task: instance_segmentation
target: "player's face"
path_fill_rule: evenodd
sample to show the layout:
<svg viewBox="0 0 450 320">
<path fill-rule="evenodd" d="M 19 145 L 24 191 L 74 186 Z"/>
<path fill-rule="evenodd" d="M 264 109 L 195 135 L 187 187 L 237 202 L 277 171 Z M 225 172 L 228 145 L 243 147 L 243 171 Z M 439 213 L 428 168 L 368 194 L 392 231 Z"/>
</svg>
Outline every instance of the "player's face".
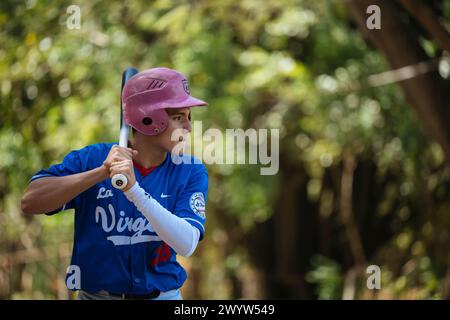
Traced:
<svg viewBox="0 0 450 320">
<path fill-rule="evenodd" d="M 156 137 L 156 139 L 159 145 L 167 151 L 171 152 L 181 142 L 186 141 L 188 135 L 191 131 L 191 107 L 186 108 L 166 109 L 168 116 L 168 125 L 165 131 Z"/>
</svg>

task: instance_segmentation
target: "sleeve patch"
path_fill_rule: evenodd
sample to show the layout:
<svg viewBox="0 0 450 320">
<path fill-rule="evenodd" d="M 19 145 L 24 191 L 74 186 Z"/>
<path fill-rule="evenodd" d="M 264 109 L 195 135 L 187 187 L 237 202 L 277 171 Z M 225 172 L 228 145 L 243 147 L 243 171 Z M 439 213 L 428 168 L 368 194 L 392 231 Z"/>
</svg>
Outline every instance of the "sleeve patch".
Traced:
<svg viewBox="0 0 450 320">
<path fill-rule="evenodd" d="M 190 207 L 195 214 L 203 219 L 205 219 L 205 201 L 204 196 L 202 192 L 196 192 L 191 195 L 189 203 L 190 203 Z"/>
</svg>

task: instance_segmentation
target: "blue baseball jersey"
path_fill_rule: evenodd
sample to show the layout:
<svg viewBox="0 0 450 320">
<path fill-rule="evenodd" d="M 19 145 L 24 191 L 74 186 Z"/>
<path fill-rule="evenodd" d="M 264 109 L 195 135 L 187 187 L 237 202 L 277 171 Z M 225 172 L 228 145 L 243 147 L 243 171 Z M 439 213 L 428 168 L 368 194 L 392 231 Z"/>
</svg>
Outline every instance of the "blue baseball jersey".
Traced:
<svg viewBox="0 0 450 320">
<path fill-rule="evenodd" d="M 146 294 L 156 289 L 164 291 L 180 288 L 187 278 L 186 272 L 176 260 L 176 252 L 159 238 L 150 223 L 126 197 L 121 190 L 114 189 L 110 179 L 105 179 L 77 196 L 61 208 L 46 214 L 50 215 L 69 209 L 75 209 L 75 219 L 74 242 L 71 263 L 71 267 L 79 270 L 79 288 L 67 287 L 72 290 L 81 289 L 92 292 L 103 290 L 116 293 Z M 205 166 L 190 155 L 183 155 L 181 163 L 172 161 L 171 154 L 167 153 L 165 161 L 143 178 L 135 167 L 136 180 L 144 190 L 170 212 L 190 223 L 200 231 L 200 240 L 204 237 L 205 209 L 208 186 L 208 175 Z M 65 176 L 92 170 L 102 165 L 114 143 L 98 143 L 69 153 L 60 164 L 53 165 L 48 169 L 37 172 L 31 180 L 52 176 Z"/>
</svg>

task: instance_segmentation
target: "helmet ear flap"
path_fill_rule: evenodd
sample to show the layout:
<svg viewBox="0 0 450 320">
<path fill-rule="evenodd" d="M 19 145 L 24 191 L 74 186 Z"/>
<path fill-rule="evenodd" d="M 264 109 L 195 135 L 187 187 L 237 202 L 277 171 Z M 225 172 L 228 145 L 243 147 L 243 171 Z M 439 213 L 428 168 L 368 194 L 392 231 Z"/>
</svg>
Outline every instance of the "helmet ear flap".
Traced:
<svg viewBox="0 0 450 320">
<path fill-rule="evenodd" d="M 168 122 L 168 117 L 167 112 L 163 109 L 157 109 L 142 116 L 140 123 L 133 124 L 137 130 L 146 135 L 157 135 L 163 132 L 167 128 Z"/>
</svg>

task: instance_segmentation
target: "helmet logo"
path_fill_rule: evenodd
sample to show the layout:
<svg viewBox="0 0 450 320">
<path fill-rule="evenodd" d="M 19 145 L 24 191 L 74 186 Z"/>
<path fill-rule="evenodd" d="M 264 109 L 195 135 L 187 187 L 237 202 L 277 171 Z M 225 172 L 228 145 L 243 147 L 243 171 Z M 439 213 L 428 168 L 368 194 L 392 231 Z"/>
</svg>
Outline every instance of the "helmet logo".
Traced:
<svg viewBox="0 0 450 320">
<path fill-rule="evenodd" d="M 184 91 L 189 95 L 190 95 L 190 90 L 188 81 L 185 79 L 183 79 L 182 82 Z"/>
</svg>

